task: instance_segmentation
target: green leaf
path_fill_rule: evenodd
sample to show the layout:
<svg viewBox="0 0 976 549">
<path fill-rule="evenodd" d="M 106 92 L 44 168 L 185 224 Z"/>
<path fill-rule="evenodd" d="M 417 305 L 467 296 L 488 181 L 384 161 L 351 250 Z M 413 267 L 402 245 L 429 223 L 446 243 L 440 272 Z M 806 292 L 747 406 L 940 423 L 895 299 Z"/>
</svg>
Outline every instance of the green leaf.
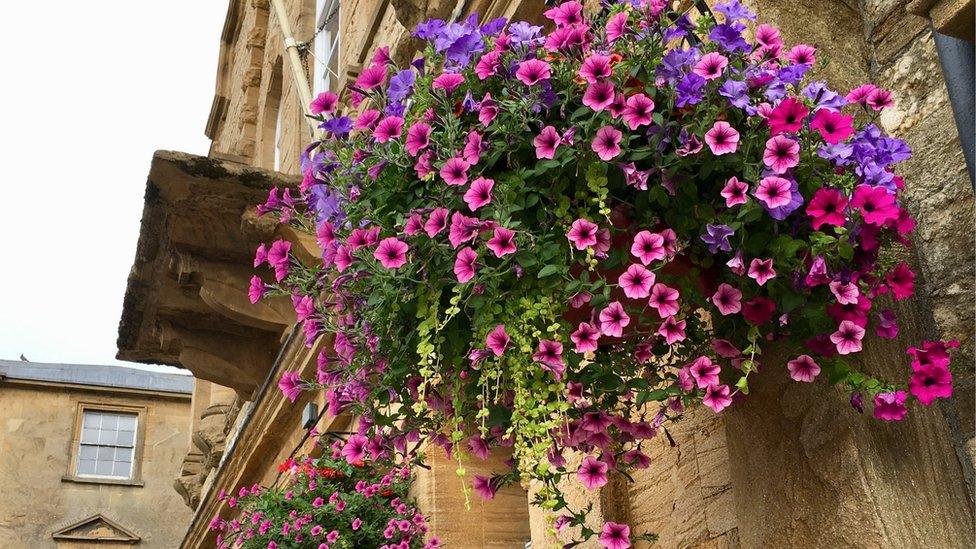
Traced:
<svg viewBox="0 0 976 549">
<path fill-rule="evenodd" d="M 559 265 L 552 264 L 548 264 L 543 267 L 539 272 L 537 276 L 539 279 L 547 277 L 557 273 L 560 269 Z"/>
</svg>

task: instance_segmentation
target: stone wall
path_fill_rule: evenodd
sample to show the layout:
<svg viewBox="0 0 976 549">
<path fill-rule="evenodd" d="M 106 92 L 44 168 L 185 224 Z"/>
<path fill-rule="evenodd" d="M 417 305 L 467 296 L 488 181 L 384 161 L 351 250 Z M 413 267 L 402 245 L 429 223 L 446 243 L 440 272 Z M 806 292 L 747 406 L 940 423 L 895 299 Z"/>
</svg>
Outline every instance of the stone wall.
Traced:
<svg viewBox="0 0 976 549">
<path fill-rule="evenodd" d="M 172 487 L 186 449 L 190 404 L 186 394 L 172 397 L 72 389 L 61 386 L 49 387 L 4 384 L 0 391 L 0 494 L 0 547 L 54 548 L 60 546 L 51 536 L 56 531 L 99 513 L 142 539 L 138 547 L 168 549 L 176 546 L 192 516 Z M 64 481 L 69 472 L 78 402 L 93 402 L 98 404 L 146 407 L 141 480 L 142 486 L 83 483 Z"/>
</svg>

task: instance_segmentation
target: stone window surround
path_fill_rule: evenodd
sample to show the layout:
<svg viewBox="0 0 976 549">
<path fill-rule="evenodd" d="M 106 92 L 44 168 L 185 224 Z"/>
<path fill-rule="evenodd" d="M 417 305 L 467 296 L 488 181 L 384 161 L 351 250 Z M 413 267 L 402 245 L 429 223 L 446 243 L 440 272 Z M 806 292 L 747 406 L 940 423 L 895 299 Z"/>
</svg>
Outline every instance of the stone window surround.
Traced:
<svg viewBox="0 0 976 549">
<path fill-rule="evenodd" d="M 62 478 L 62 482 L 68 482 L 86 484 L 102 484 L 141 487 L 145 485 L 142 479 L 142 461 L 144 453 L 146 421 L 148 413 L 148 406 L 123 405 L 102 401 L 81 400 L 77 404 L 72 437 L 70 442 L 68 470 Z M 130 478 L 126 479 L 92 476 L 78 476 L 77 471 L 77 466 L 83 422 L 86 411 L 95 412 L 107 412 L 135 414 L 137 418 L 132 467 L 132 472 Z"/>
</svg>

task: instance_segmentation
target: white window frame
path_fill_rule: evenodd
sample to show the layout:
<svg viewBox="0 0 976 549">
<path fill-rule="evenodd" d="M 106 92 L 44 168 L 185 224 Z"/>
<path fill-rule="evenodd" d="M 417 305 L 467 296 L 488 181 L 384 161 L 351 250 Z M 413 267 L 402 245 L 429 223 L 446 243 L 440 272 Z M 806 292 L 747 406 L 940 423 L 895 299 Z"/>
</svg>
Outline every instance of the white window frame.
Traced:
<svg viewBox="0 0 976 549">
<path fill-rule="evenodd" d="M 133 480 L 136 462 L 138 458 L 137 446 L 139 441 L 139 424 L 140 414 L 136 412 L 123 411 L 90 407 L 82 410 L 81 422 L 75 459 L 75 465 L 76 475 L 81 478 L 124 480 Z M 122 431 L 116 426 L 115 431 L 116 441 L 112 444 L 97 442 L 85 442 L 85 420 L 90 416 L 98 415 L 100 417 L 98 429 L 100 433 L 104 416 L 131 417 L 133 422 L 131 443 L 126 444 L 118 444 L 118 433 Z M 125 474 L 119 475 L 114 474 L 114 458 L 113 461 L 113 474 L 97 474 L 97 468 L 99 461 L 97 454 L 99 448 L 127 448 L 130 452 L 129 469 Z M 82 450 L 85 446 L 96 448 L 96 454 L 95 461 L 96 473 L 81 473 L 80 468 L 82 457 Z"/>
<path fill-rule="evenodd" d="M 318 31 L 314 43 L 313 56 L 313 94 L 317 95 L 326 91 L 337 91 L 339 75 L 331 73 L 329 68 L 334 60 L 336 64 L 336 72 L 339 73 L 338 61 L 341 48 L 341 33 L 339 28 L 341 20 L 341 7 L 340 0 L 316 0 L 316 31 Z M 324 28 L 335 11 L 332 29 Z"/>
</svg>

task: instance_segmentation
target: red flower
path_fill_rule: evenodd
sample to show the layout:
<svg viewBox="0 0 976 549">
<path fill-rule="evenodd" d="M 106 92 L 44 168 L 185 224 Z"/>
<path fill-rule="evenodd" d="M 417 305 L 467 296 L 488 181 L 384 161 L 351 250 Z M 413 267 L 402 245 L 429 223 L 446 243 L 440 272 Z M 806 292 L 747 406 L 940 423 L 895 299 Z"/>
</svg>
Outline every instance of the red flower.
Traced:
<svg viewBox="0 0 976 549">
<path fill-rule="evenodd" d="M 755 325 L 761 325 L 766 323 L 771 319 L 776 308 L 775 302 L 769 298 L 761 297 L 755 297 L 743 303 L 741 311 L 746 320 Z"/>
</svg>

